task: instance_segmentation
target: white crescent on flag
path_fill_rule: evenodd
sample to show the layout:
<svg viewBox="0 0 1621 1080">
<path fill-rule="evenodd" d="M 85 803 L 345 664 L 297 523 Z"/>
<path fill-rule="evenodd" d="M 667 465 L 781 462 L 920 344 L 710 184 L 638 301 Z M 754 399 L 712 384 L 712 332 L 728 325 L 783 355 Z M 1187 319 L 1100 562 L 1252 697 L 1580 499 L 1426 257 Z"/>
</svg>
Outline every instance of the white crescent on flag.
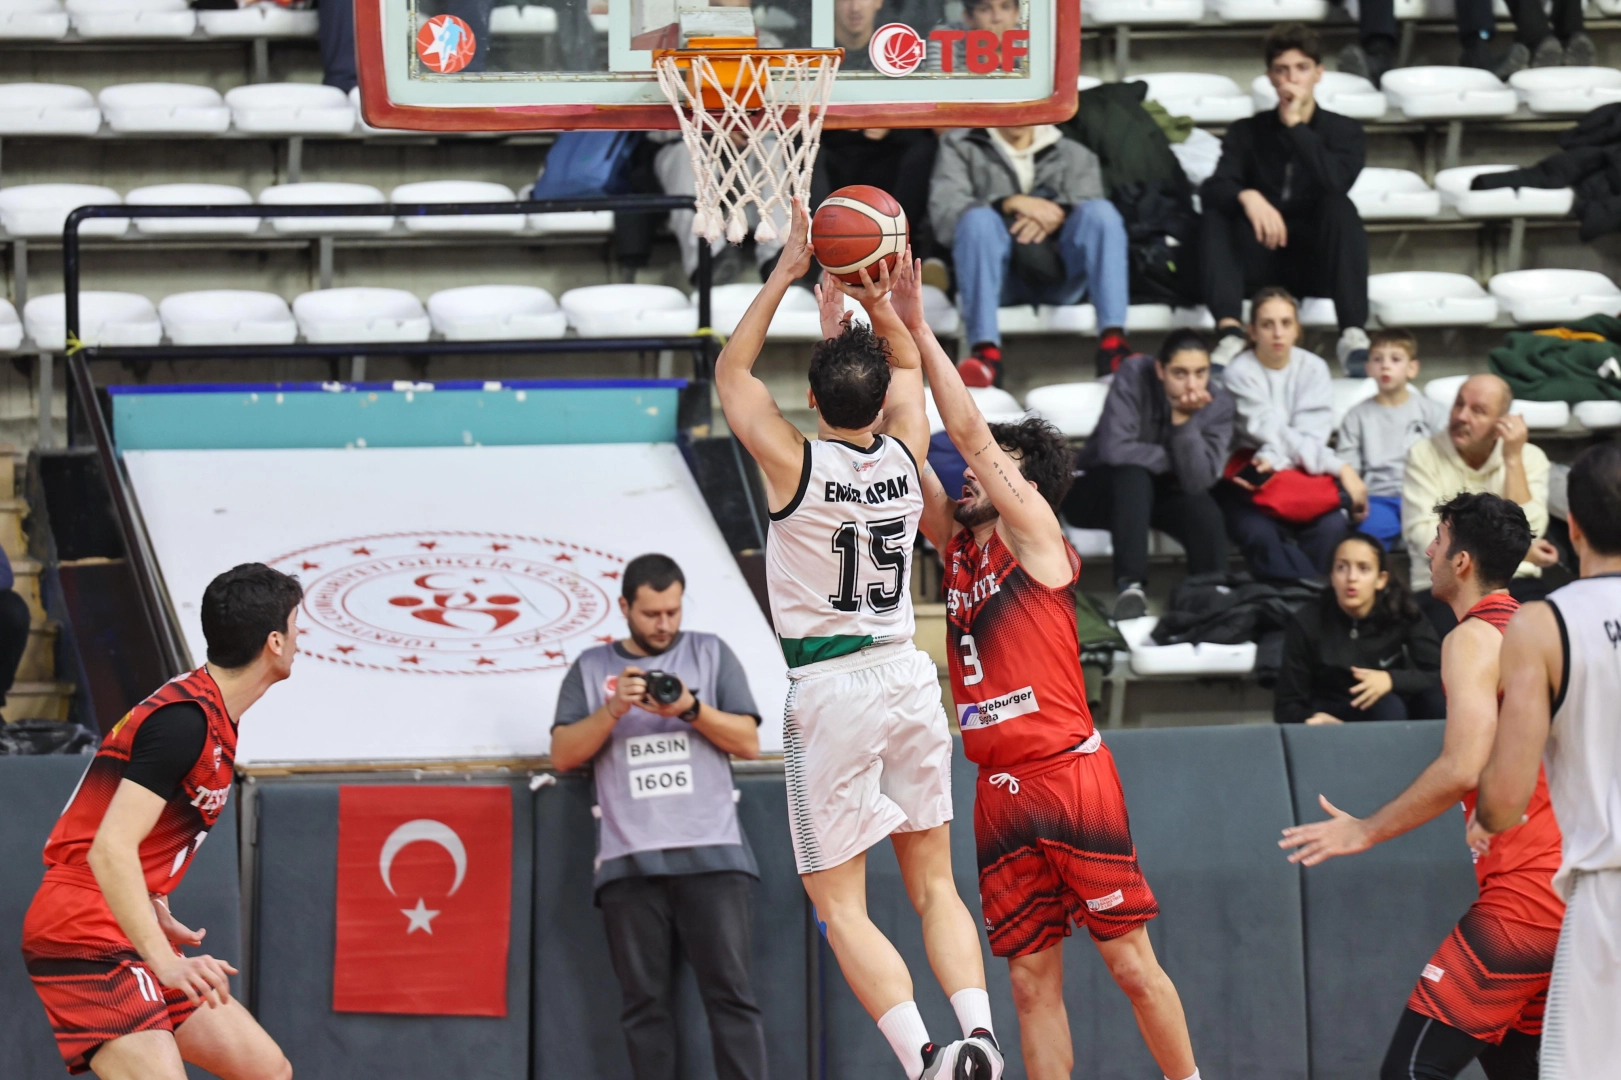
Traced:
<svg viewBox="0 0 1621 1080">
<path fill-rule="evenodd" d="M 458 834 L 442 822 L 431 819 L 416 819 L 402 824 L 390 833 L 381 849 L 379 865 L 382 878 L 391 893 L 397 895 L 390 879 L 392 861 L 401 850 L 413 842 L 426 841 L 440 844 L 452 857 L 455 867 L 454 882 L 447 895 L 454 895 L 465 877 L 467 862 L 465 847 Z"/>
</svg>

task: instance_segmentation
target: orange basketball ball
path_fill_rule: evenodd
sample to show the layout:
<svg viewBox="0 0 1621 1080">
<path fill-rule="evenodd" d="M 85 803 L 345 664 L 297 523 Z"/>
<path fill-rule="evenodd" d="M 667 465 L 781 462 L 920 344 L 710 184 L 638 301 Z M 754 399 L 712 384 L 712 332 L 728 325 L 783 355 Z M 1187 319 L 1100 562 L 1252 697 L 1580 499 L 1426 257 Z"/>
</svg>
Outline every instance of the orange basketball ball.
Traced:
<svg viewBox="0 0 1621 1080">
<path fill-rule="evenodd" d="M 812 220 L 811 238 L 816 258 L 827 272 L 850 284 L 860 285 L 860 270 L 866 267 L 869 278 L 876 281 L 881 263 L 893 273 L 895 264 L 905 251 L 909 241 L 909 227 L 904 211 L 890 194 L 876 187 L 865 185 L 851 185 L 833 191 L 819 206 Z"/>
</svg>

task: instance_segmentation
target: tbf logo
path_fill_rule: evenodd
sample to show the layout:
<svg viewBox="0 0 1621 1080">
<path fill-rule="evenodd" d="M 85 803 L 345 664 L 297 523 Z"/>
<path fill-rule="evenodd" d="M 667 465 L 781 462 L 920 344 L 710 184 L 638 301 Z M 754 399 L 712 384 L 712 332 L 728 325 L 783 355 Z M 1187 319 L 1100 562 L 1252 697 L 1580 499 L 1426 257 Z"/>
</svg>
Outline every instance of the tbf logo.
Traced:
<svg viewBox="0 0 1621 1080">
<path fill-rule="evenodd" d="M 940 46 L 940 63 L 942 73 L 955 73 L 956 45 L 961 42 L 964 49 L 964 65 L 970 74 L 986 74 L 998 70 L 1012 73 L 1019 58 L 1028 55 L 1029 30 L 1010 30 L 999 35 L 989 30 L 961 30 L 943 29 L 930 32 L 928 40 Z M 891 23 L 879 28 L 869 41 L 869 56 L 875 70 L 892 77 L 908 76 L 921 65 L 926 56 L 926 48 L 922 38 L 911 27 L 901 23 Z"/>
</svg>

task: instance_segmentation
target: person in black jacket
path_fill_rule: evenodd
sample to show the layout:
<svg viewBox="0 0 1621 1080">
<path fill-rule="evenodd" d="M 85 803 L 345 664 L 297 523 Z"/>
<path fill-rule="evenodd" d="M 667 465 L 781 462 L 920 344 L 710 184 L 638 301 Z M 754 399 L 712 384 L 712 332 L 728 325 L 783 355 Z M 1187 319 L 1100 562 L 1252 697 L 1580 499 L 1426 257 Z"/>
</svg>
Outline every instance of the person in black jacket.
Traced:
<svg viewBox="0 0 1621 1080">
<path fill-rule="evenodd" d="M 1317 106 L 1313 92 L 1323 73 L 1321 45 L 1315 31 L 1301 24 L 1287 24 L 1270 31 L 1265 44 L 1266 71 L 1279 97 L 1278 109 L 1235 122 L 1229 129 L 1216 170 L 1202 185 L 1201 274 L 1205 299 L 1223 335 L 1211 357 L 1221 367 L 1246 347 L 1241 314 L 1242 298 L 1265 286 L 1283 286 L 1298 296 L 1329 297 L 1335 302 L 1341 334 L 1335 353 L 1346 373 L 1361 377 L 1367 356 L 1368 246 L 1362 222 L 1348 192 L 1365 164 L 1365 137 L 1359 122 Z"/>
<path fill-rule="evenodd" d="M 1331 575 L 1332 590 L 1297 610 L 1288 628 L 1275 692 L 1274 719 L 1281 723 L 1327 724 L 1366 720 L 1401 720 L 1445 717 L 1445 703 L 1440 680 L 1440 641 L 1429 621 L 1424 618 L 1404 585 L 1388 573 L 1384 546 L 1366 533 L 1351 532 L 1336 547 Z"/>
</svg>

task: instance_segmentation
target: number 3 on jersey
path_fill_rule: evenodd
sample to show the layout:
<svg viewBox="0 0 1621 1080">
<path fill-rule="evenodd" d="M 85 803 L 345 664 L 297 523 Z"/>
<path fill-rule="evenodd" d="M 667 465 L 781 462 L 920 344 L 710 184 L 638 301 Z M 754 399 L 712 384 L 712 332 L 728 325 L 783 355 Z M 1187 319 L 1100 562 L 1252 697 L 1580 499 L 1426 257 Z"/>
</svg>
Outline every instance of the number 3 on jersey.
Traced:
<svg viewBox="0 0 1621 1080">
<path fill-rule="evenodd" d="M 983 666 L 977 654 L 977 647 L 972 635 L 965 634 L 960 637 L 959 645 L 962 651 L 962 662 L 964 666 L 963 686 L 972 686 L 981 682 L 984 677 Z"/>
<path fill-rule="evenodd" d="M 867 554 L 882 580 L 869 581 L 864 588 L 865 601 L 873 612 L 883 613 L 892 611 L 899 605 L 905 585 L 906 552 L 893 543 L 906 532 L 906 520 L 898 518 L 868 524 Z M 839 558 L 838 592 L 828 597 L 831 607 L 842 612 L 860 611 L 862 604 L 862 592 L 857 590 L 861 567 L 858 523 L 846 521 L 839 525 L 832 535 L 831 549 Z"/>
</svg>

